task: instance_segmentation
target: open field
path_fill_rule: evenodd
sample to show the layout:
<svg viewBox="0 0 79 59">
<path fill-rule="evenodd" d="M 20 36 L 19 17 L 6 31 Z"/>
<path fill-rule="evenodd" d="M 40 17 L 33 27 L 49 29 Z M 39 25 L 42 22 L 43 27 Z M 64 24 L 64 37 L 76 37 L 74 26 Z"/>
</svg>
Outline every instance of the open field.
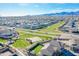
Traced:
<svg viewBox="0 0 79 59">
<path fill-rule="evenodd" d="M 12 45 L 18 48 L 21 48 L 19 47 L 24 48 L 30 45 L 30 43 L 24 39 L 36 36 L 40 37 L 42 40 L 48 40 L 49 38 L 49 40 L 53 38 L 49 37 L 50 36 L 56 36 L 54 35 L 45 34 L 43 33 L 42 35 L 42 32 L 50 32 L 54 33 L 52 32 L 56 33 L 53 31 L 56 31 L 57 30 L 56 34 L 57 32 L 61 32 L 59 31 L 58 30 L 59 27 L 64 24 L 63 20 L 62 22 L 60 22 L 56 24 L 50 26 L 46 28 L 40 30 L 39 33 L 37 32 L 32 32 L 26 29 L 19 29 L 15 30 L 19 33 L 19 39 Z M 28 31 L 30 33 L 25 33 Z M 47 35 L 48 36 L 43 36 L 43 35 Z M 41 36 L 39 35 L 38 34 L 41 34 Z"/>
<path fill-rule="evenodd" d="M 21 48 L 25 48 L 31 44 L 29 42 L 25 40 L 27 37 L 32 37 L 34 35 L 28 35 L 30 34 L 26 35 L 27 34 L 23 31 L 19 30 L 16 31 L 19 33 L 19 38 L 13 45 L 14 47 Z"/>
<path fill-rule="evenodd" d="M 65 23 L 64 21 L 60 21 L 60 22 L 47 27 L 39 30 L 39 32 L 48 33 L 60 33 L 62 32 L 57 29 Z"/>
<path fill-rule="evenodd" d="M 20 29 L 15 30 L 19 33 L 19 39 L 17 40 L 16 41 L 13 45 L 14 47 L 21 48 L 25 48 L 30 45 L 31 45 L 27 40 L 26 42 L 26 38 L 36 37 L 35 35 L 31 34 L 27 34 L 24 30 Z M 37 36 L 43 39 L 41 40 L 51 39 L 49 37 L 39 36 Z"/>
<path fill-rule="evenodd" d="M 7 39 L 0 38 L 0 42 L 2 43 L 6 43 L 7 41 Z"/>
<path fill-rule="evenodd" d="M 56 35 L 64 32 L 61 32 L 58 28 L 64 24 L 66 22 L 63 21 L 61 21 L 57 23 L 47 27 L 40 29 L 34 30 L 24 29 L 22 30 L 28 32 L 26 33 L 38 34 L 49 35 L 49 36 L 52 35 Z"/>
</svg>

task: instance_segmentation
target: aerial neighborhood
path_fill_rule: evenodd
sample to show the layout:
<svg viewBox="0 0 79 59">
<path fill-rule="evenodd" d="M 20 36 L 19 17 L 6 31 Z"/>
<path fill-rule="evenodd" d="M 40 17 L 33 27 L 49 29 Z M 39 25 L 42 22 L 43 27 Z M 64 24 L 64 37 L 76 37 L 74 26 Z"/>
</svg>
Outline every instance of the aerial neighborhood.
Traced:
<svg viewBox="0 0 79 59">
<path fill-rule="evenodd" d="M 33 13 L 32 15 L 28 14 L 30 15 L 14 16 L 12 14 L 12 16 L 8 14 L 10 16 L 7 16 L 0 15 L 0 56 L 79 56 L 79 12 L 78 8 L 75 12 L 74 6 L 72 10 L 70 9 L 66 9 L 69 7 L 67 7 L 68 5 L 71 9 L 73 7 L 70 5 L 75 5 L 73 4 L 66 4 L 66 7 L 64 4 L 63 6 L 64 6 L 66 10 L 59 12 L 58 11 L 53 9 L 54 11 L 50 13 L 42 13 L 45 12 L 45 11 L 48 12 L 48 10 L 52 8 L 51 6 L 53 6 L 53 8 L 57 8 L 58 8 L 57 6 L 61 7 L 62 8 L 64 8 L 59 3 L 56 7 L 55 6 L 55 5 L 50 3 L 50 4 L 47 5 L 41 4 L 38 3 L 39 7 L 40 8 L 36 9 L 34 8 L 38 8 L 33 6 L 37 4 L 28 4 L 30 5 L 27 5 L 31 7 L 27 7 L 26 5 L 28 13 Z M 9 7 L 6 8 L 13 8 L 11 7 L 13 6 L 12 5 L 14 6 L 14 4 L 12 4 L 11 3 Z M 4 10 L 5 8 L 5 11 L 9 13 L 7 9 L 6 9 L 4 5 L 3 8 Z M 13 7 L 14 8 L 17 10 L 20 7 L 16 8 L 15 7 L 18 5 L 16 4 L 15 3 L 16 6 L 14 7 Z M 21 5 L 20 9 L 23 8 Z M 35 12 L 38 12 L 38 14 L 36 13 L 35 15 Z M 19 9 L 17 12 L 17 14 L 19 10 L 20 11 Z M 8 5 L 6 4 L 5 4 L 6 6 Z M 5 15 L 7 13 L 3 14 Z M 0 6 L 2 5 L 1 3 Z M 34 9 L 31 9 L 32 8 Z M 29 10 L 31 11 L 28 11 Z"/>
</svg>

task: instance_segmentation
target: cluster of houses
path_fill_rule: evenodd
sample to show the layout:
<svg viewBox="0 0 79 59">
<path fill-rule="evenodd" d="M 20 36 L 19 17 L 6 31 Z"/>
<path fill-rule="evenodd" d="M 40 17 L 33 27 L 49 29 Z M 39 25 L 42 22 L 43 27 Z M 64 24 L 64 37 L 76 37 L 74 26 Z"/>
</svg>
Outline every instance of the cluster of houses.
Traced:
<svg viewBox="0 0 79 59">
<path fill-rule="evenodd" d="M 66 23 L 62 28 L 63 31 L 70 32 L 78 33 L 79 31 L 79 17 L 77 16 L 72 16 L 72 17 L 68 19 Z"/>
<path fill-rule="evenodd" d="M 14 16 L 10 17 L 0 17 L 0 25 L 3 26 L 4 24 L 4 26 L 17 27 L 31 29 L 37 29 L 45 27 L 58 22 L 58 21 L 62 20 L 62 17 L 60 16 L 48 16 L 40 15 L 36 15 L 32 16 L 28 15 L 29 16 L 16 16 L 12 17 Z"/>
<path fill-rule="evenodd" d="M 36 55 L 34 51 L 34 50 L 37 46 L 41 45 L 42 47 L 38 55 L 39 57 L 39 55 L 42 56 L 79 56 L 79 39 L 78 35 L 70 34 L 63 34 L 58 37 L 52 40 L 45 41 L 39 42 L 38 40 L 34 41 L 30 38 L 28 40 L 32 41 L 31 42 L 38 42 L 33 44 L 34 43 L 32 43 L 31 47 L 30 45 L 27 49 L 26 48 L 28 55 L 35 56 Z M 38 50 L 39 50 L 39 49 L 38 48 Z"/>
<path fill-rule="evenodd" d="M 34 51 L 35 48 L 40 45 L 42 46 L 41 50 L 39 52 L 38 56 L 75 56 L 75 54 L 71 53 L 69 50 L 65 49 L 63 44 L 60 42 L 56 40 L 52 40 L 46 43 L 44 43 L 38 42 L 34 44 L 27 49 L 27 52 L 29 56 L 36 56 L 35 52 Z M 39 49 L 38 48 L 38 50 L 39 50 Z"/>
<path fill-rule="evenodd" d="M 0 38 L 2 38 L 9 39 L 14 37 L 18 37 L 18 33 L 13 29 L 15 28 L 12 28 L 4 26 L 0 26 Z"/>
<path fill-rule="evenodd" d="M 11 47 L 7 45 L 0 43 L 0 56 L 19 56 L 20 54 L 16 52 L 18 51 L 15 50 Z"/>
<path fill-rule="evenodd" d="M 66 49 L 74 53 L 74 54 L 77 53 L 76 55 L 78 55 L 79 57 L 79 35 L 69 34 L 63 34 L 58 38 L 54 40 L 56 40 L 62 43 L 62 46 Z"/>
</svg>

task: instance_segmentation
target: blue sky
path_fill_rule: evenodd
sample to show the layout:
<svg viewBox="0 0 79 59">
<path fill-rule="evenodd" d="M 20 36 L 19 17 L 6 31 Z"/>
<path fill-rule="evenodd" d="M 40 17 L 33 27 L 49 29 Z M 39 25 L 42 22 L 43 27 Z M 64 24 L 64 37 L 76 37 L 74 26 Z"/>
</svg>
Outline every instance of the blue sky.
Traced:
<svg viewBox="0 0 79 59">
<path fill-rule="evenodd" d="M 67 11 L 67 12 L 74 11 L 78 11 L 79 9 L 79 4 L 77 3 L 72 4 L 74 3 L 67 3 L 69 4 L 63 3 L 0 3 L 0 15 L 3 16 L 17 16 L 30 15 L 44 14 L 47 13 L 53 13 Z"/>
</svg>

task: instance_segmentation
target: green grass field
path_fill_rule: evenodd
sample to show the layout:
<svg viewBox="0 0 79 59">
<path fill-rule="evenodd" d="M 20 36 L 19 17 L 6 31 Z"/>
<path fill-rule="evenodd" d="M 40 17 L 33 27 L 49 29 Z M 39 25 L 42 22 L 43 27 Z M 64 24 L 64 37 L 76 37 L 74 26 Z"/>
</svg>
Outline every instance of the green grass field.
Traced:
<svg viewBox="0 0 79 59">
<path fill-rule="evenodd" d="M 26 38 L 34 36 L 32 35 L 27 34 L 26 36 L 26 33 L 20 29 L 17 29 L 19 30 L 15 30 L 19 33 L 19 39 L 17 40 L 16 41 L 13 45 L 14 47 L 21 48 L 25 48 L 31 44 L 27 41 L 26 42 Z"/>
<path fill-rule="evenodd" d="M 26 48 L 27 46 L 32 45 L 29 42 L 24 39 L 36 36 L 40 37 L 42 40 L 49 40 L 53 38 L 50 38 L 48 34 L 45 34 L 45 35 L 48 35 L 48 36 L 39 36 L 39 35 L 34 35 L 34 33 L 39 34 L 40 33 L 42 34 L 43 33 L 43 34 L 47 32 L 51 32 L 52 33 L 54 32 L 54 33 L 60 33 L 61 31 L 58 30 L 59 27 L 64 24 L 64 21 L 62 21 L 58 23 L 47 27 L 48 27 L 41 29 L 39 31 L 36 32 L 31 32 L 32 34 L 26 33 L 26 31 L 30 31 L 26 29 L 18 29 L 16 30 L 19 33 L 19 39 L 13 45 L 14 47 L 17 47 L 17 48 Z M 52 36 L 55 36 L 55 35 L 52 35 Z M 57 35 L 57 34 L 56 34 Z"/>
<path fill-rule="evenodd" d="M 0 38 L 0 42 L 2 43 L 6 43 L 7 41 L 7 39 Z"/>
<path fill-rule="evenodd" d="M 17 40 L 16 41 L 13 45 L 14 47 L 19 48 L 25 48 L 29 46 L 30 45 L 31 45 L 27 40 L 26 42 L 26 38 L 37 37 L 36 36 L 36 35 L 31 34 L 27 34 L 26 31 L 25 31 L 22 29 L 18 29 L 16 30 L 19 34 L 19 39 Z M 37 36 L 38 37 L 39 37 L 43 40 L 50 39 L 49 37 L 40 36 Z"/>
<path fill-rule="evenodd" d="M 38 55 L 40 51 L 43 46 L 40 45 L 38 46 L 33 50 L 36 55 Z"/>
<path fill-rule="evenodd" d="M 39 30 L 39 32 L 47 33 L 45 32 L 54 33 L 60 33 L 62 32 L 57 29 L 65 23 L 64 21 L 60 21 L 60 22 L 47 27 Z"/>
</svg>

